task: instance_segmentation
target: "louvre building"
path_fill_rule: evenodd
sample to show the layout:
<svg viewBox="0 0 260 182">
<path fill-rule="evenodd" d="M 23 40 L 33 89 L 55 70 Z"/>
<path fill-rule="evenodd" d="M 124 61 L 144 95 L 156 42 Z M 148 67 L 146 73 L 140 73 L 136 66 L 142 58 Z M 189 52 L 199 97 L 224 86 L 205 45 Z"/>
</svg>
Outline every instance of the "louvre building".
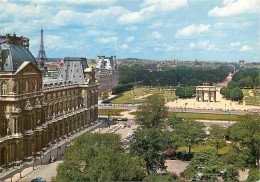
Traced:
<svg viewBox="0 0 260 182">
<path fill-rule="evenodd" d="M 18 37 L 15 35 L 0 36 L 0 173 L 4 169 L 30 161 L 36 156 L 40 156 L 53 144 L 76 132 L 92 125 L 97 122 L 98 114 L 98 84 L 95 78 L 95 71 L 88 67 L 85 58 L 64 58 L 64 64 L 60 71 L 58 79 L 44 77 L 41 69 L 37 66 L 37 62 L 29 50 L 29 39 L 24 37 Z"/>
</svg>

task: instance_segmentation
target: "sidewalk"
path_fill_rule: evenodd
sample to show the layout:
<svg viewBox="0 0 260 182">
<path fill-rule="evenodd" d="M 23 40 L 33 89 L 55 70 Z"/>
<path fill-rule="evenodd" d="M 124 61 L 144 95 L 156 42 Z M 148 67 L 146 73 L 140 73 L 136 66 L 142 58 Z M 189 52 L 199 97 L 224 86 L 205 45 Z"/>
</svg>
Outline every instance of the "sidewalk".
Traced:
<svg viewBox="0 0 260 182">
<path fill-rule="evenodd" d="M 19 167 L 20 166 L 17 166 L 12 169 L 5 171 L 4 172 L 0 174 L 0 181 L 12 182 L 13 181 L 18 181 L 27 176 L 33 172 L 39 169 L 45 165 L 49 164 L 49 159 L 53 157 L 57 157 L 64 153 L 64 151 L 71 140 L 79 136 L 84 133 L 91 131 L 103 124 L 104 123 L 98 123 L 81 131 L 77 133 L 76 133 L 70 137 L 63 140 L 49 148 L 46 152 L 44 152 L 42 157 L 36 157 L 34 161 L 29 163 L 25 163 Z"/>
</svg>

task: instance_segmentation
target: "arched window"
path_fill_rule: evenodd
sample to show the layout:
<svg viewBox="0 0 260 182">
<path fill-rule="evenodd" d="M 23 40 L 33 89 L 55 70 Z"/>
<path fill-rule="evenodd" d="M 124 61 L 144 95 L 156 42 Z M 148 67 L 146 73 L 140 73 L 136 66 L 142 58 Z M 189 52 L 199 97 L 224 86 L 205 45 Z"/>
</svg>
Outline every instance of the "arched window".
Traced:
<svg viewBox="0 0 260 182">
<path fill-rule="evenodd" d="M 34 85 L 35 86 L 34 91 L 37 91 L 37 80 L 35 80 Z"/>
<path fill-rule="evenodd" d="M 7 95 L 8 91 L 8 85 L 6 81 L 3 81 L 1 84 L 1 95 Z"/>
<path fill-rule="evenodd" d="M 25 92 L 28 93 L 29 91 L 29 81 L 27 79 L 25 82 Z"/>
</svg>

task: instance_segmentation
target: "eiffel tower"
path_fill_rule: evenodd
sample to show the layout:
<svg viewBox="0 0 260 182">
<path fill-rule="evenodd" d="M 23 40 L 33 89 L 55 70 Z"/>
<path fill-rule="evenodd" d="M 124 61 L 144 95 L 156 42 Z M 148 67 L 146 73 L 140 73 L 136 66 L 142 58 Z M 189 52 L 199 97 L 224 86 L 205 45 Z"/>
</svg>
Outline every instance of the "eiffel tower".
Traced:
<svg viewBox="0 0 260 182">
<path fill-rule="evenodd" d="M 44 48 L 43 34 L 43 30 L 41 28 L 41 39 L 40 46 L 37 58 L 38 60 L 42 60 L 40 62 L 40 66 L 42 66 L 43 68 L 44 64 L 44 60 L 48 59 L 47 58 Z"/>
</svg>

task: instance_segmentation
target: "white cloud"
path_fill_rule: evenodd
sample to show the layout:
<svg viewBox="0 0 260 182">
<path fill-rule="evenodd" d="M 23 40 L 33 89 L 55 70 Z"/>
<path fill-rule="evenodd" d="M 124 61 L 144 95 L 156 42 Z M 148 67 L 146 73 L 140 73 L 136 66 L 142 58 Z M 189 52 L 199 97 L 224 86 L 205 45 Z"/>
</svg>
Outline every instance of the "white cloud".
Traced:
<svg viewBox="0 0 260 182">
<path fill-rule="evenodd" d="M 156 9 L 156 7 L 152 6 L 149 7 L 141 9 L 141 11 L 137 12 L 130 12 L 126 13 L 119 17 L 118 22 L 122 24 L 126 24 L 139 23 L 152 17 L 153 15 L 154 17 L 154 13 Z"/>
<path fill-rule="evenodd" d="M 176 9 L 181 7 L 187 5 L 188 1 L 189 0 L 145 0 L 143 4 L 141 5 L 144 7 L 146 7 L 155 6 L 158 11 L 166 12 L 168 11 L 172 11 L 176 10 Z"/>
<path fill-rule="evenodd" d="M 126 41 L 127 42 L 131 42 L 135 40 L 135 37 L 133 36 L 131 36 L 127 38 Z"/>
<path fill-rule="evenodd" d="M 247 45 L 245 45 L 241 47 L 240 50 L 241 51 L 251 51 L 253 48 Z"/>
<path fill-rule="evenodd" d="M 138 29 L 137 26 L 128 26 L 124 28 L 126 29 L 124 30 L 129 31 L 136 31 Z"/>
<path fill-rule="evenodd" d="M 223 5 L 227 5 L 232 3 L 236 0 L 224 0 L 222 1 Z"/>
<path fill-rule="evenodd" d="M 189 46 L 191 48 L 196 48 L 205 50 L 210 51 L 216 51 L 219 49 L 215 48 L 215 45 L 211 43 L 209 43 L 211 42 L 207 40 L 203 41 L 199 40 L 201 41 L 199 41 L 196 43 L 190 43 Z"/>
<path fill-rule="evenodd" d="M 85 4 L 100 5 L 109 4 L 113 4 L 117 2 L 117 0 L 65 0 L 67 1 L 61 0 L 22 0 L 24 1 L 33 2 L 31 3 L 40 4 L 51 3 L 56 2 L 60 3 L 63 2 L 61 3 L 77 4 Z"/>
<path fill-rule="evenodd" d="M 114 33 L 110 31 L 96 30 L 87 30 L 86 35 L 91 36 L 98 36 L 102 35 L 103 36 L 109 36 L 114 35 Z"/>
<path fill-rule="evenodd" d="M 227 16 L 238 15 L 244 13 L 258 12 L 260 9 L 260 1 L 258 0 L 239 0 L 235 1 L 223 1 L 224 6 L 220 8 L 221 7 L 216 7 L 208 12 L 208 15 L 211 16 L 220 16 L 222 17 Z"/>
<path fill-rule="evenodd" d="M 98 9 L 94 11 L 89 13 L 85 13 L 77 12 L 70 10 L 61 10 L 56 14 L 54 18 L 54 22 L 55 24 L 60 26 L 73 25 L 78 25 L 97 24 L 101 24 L 106 23 L 106 24 L 110 22 L 113 23 L 115 18 L 124 13 L 127 11 L 126 9 L 120 6 L 115 6 L 105 9 Z"/>
<path fill-rule="evenodd" d="M 98 44 L 99 43 L 106 44 L 116 42 L 118 41 L 118 37 L 103 37 L 105 38 L 101 38 L 97 39 Z"/>
<path fill-rule="evenodd" d="M 128 45 L 127 44 L 123 44 L 122 47 L 124 49 L 128 49 Z"/>
<path fill-rule="evenodd" d="M 37 18 L 42 17 L 43 14 L 45 14 L 48 16 L 53 10 L 54 12 L 54 8 L 48 6 L 38 5 L 34 5 L 30 4 L 26 5 L 22 4 L 17 4 L 6 1 L 2 1 L 0 5 L 0 12 L 4 13 L 6 19 L 9 20 L 13 19 L 17 21 L 18 20 L 24 19 L 30 17 L 34 19 Z"/>
<path fill-rule="evenodd" d="M 177 37 L 187 37 L 193 35 L 197 35 L 203 32 L 208 32 L 210 27 L 210 25 L 206 25 L 204 24 L 196 25 L 192 24 L 188 26 L 183 28 L 183 29 L 177 31 L 176 35 L 174 36 Z"/>
<path fill-rule="evenodd" d="M 179 48 L 175 46 L 170 46 L 168 47 L 167 47 L 166 51 L 170 51 L 179 50 Z"/>
<path fill-rule="evenodd" d="M 153 23 L 153 24 L 149 26 L 149 28 L 154 29 L 162 27 L 164 25 L 160 22 L 157 22 Z"/>
<path fill-rule="evenodd" d="M 142 9 L 140 11 L 132 12 L 128 12 L 124 14 L 118 18 L 118 22 L 122 24 L 127 24 L 140 23 L 144 21 L 148 20 L 153 17 L 158 16 L 158 14 L 168 12 L 173 11 L 183 6 L 187 5 L 188 1 L 189 0 L 145 0 L 143 4 L 141 5 Z"/>
<path fill-rule="evenodd" d="M 233 47 L 240 46 L 241 43 L 239 42 L 234 42 L 229 44 L 231 45 L 229 46 Z"/>
<path fill-rule="evenodd" d="M 153 34 L 150 35 L 151 38 L 158 39 L 162 38 L 162 35 L 158 32 L 155 31 L 151 33 Z"/>
<path fill-rule="evenodd" d="M 230 22 L 226 23 L 222 22 L 219 22 L 214 24 L 214 28 L 223 29 L 235 29 L 246 28 L 254 24 L 254 22 Z"/>
</svg>

